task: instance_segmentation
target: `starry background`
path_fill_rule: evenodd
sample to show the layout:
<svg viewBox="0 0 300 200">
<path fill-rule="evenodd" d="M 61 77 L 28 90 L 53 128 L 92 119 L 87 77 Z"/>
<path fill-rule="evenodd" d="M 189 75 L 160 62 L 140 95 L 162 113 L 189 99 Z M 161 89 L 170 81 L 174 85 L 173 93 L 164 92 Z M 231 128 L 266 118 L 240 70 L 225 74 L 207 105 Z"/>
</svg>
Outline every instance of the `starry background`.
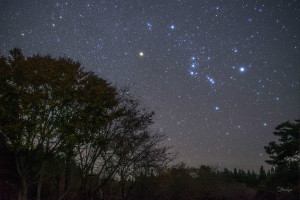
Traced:
<svg viewBox="0 0 300 200">
<path fill-rule="evenodd" d="M 131 85 L 131 92 L 142 101 L 144 106 L 148 107 L 156 112 L 154 129 L 166 134 L 168 138 L 165 142 L 169 145 L 173 145 L 173 150 L 178 153 L 177 161 L 184 161 L 190 166 L 198 166 L 204 164 L 215 166 L 233 168 L 233 167 L 258 170 L 259 166 L 267 159 L 263 146 L 275 139 L 272 134 L 275 126 L 285 121 L 299 118 L 300 40 L 300 2 L 284 0 L 255 0 L 251 1 L 241 0 L 119 0 L 109 1 L 97 0 L 79 1 L 75 0 L 59 1 L 47 0 L 43 1 L 33 0 L 0 0 L 0 43 L 1 55 L 7 55 L 9 50 L 15 47 L 21 48 L 26 57 L 38 53 L 44 55 L 48 53 L 54 57 L 65 56 L 80 61 L 86 70 L 93 71 L 117 87 Z"/>
</svg>

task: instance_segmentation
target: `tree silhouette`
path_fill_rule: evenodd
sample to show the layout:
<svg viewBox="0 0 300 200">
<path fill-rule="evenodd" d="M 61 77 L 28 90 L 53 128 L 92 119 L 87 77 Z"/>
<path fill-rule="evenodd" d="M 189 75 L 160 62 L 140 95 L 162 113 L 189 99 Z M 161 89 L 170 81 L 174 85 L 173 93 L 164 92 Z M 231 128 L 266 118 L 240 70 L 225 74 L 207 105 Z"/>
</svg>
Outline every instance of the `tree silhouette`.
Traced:
<svg viewBox="0 0 300 200">
<path fill-rule="evenodd" d="M 278 182 L 286 185 L 291 184 L 295 185 L 299 184 L 298 180 L 299 176 L 300 152 L 300 120 L 295 120 L 294 124 L 288 121 L 278 125 L 275 129 L 274 135 L 279 137 L 279 143 L 274 142 L 270 142 L 268 146 L 265 146 L 265 150 L 270 156 L 270 160 L 265 161 L 275 167 L 275 173 L 274 175 Z"/>
<path fill-rule="evenodd" d="M 13 49 L 10 53 L 10 57 L 6 58 L 2 57 L 0 72 L 0 104 L 1 116 L 0 133 L 9 148 L 14 151 L 17 171 L 20 177 L 21 185 L 20 199 L 26 199 L 28 184 L 37 181 L 37 199 L 40 199 L 40 193 L 47 163 L 50 162 L 55 154 L 70 160 L 72 156 L 72 151 L 74 144 L 80 139 L 81 129 L 92 129 L 107 122 L 108 116 L 107 110 L 117 104 L 115 96 L 116 92 L 115 88 L 111 87 L 106 81 L 97 77 L 93 74 L 82 70 L 79 63 L 76 63 L 69 59 L 54 59 L 49 56 L 42 57 L 36 56 L 25 58 L 19 49 Z M 66 172 L 66 175 L 70 172 L 69 168 Z M 66 181 L 68 188 L 69 186 L 68 181 Z"/>
<path fill-rule="evenodd" d="M 158 133 L 152 133 L 151 129 L 153 113 L 143 108 L 139 102 L 131 97 L 124 95 L 106 81 L 100 78 L 91 72 L 85 72 L 78 62 L 63 58 L 55 59 L 49 56 L 40 56 L 24 57 L 20 49 L 13 49 L 8 57 L 0 57 L 0 144 L 13 156 L 19 181 L 19 199 L 24 200 L 35 197 L 39 200 L 43 192 L 55 194 L 56 199 L 68 198 L 67 194 L 72 190 L 72 196 L 76 195 L 81 199 L 93 199 L 101 197 L 102 190 L 108 183 L 120 178 L 123 182 L 123 198 L 125 198 L 125 187 L 129 181 L 133 180 L 141 173 L 148 175 L 152 172 L 158 173 L 169 161 L 168 147 L 163 145 L 164 136 Z M 127 197 L 131 191 L 126 191 Z M 49 183 L 54 183 L 55 187 Z"/>
<path fill-rule="evenodd" d="M 265 180 L 267 175 L 266 174 L 265 170 L 264 170 L 263 166 L 261 166 L 259 172 L 258 180 L 260 181 L 260 182 Z"/>
</svg>

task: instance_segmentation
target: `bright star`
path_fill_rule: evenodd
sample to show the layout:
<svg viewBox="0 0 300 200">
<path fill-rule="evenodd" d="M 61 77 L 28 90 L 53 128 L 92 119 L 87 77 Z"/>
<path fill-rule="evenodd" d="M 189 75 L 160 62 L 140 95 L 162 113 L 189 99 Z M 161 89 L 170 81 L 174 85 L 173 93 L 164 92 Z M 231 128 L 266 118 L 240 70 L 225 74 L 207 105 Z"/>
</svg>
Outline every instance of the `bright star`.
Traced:
<svg viewBox="0 0 300 200">
<path fill-rule="evenodd" d="M 141 52 L 140 51 L 139 56 L 143 57 L 145 55 L 143 54 L 145 53 Z"/>
<path fill-rule="evenodd" d="M 219 110 L 219 107 L 215 107 L 215 110 Z"/>
<path fill-rule="evenodd" d="M 174 27 L 176 26 L 172 25 L 169 27 L 173 30 L 176 28 Z"/>
<path fill-rule="evenodd" d="M 216 84 L 215 83 L 214 79 L 210 77 L 207 75 L 206 76 L 207 80 L 212 84 Z"/>
<path fill-rule="evenodd" d="M 245 70 L 245 68 L 244 67 L 240 67 L 239 71 L 240 69 L 240 72 L 244 72 Z"/>
<path fill-rule="evenodd" d="M 147 26 L 149 30 L 152 30 L 152 24 L 148 23 L 147 22 Z"/>
<path fill-rule="evenodd" d="M 267 123 L 262 124 L 265 126 L 267 126 Z"/>
</svg>

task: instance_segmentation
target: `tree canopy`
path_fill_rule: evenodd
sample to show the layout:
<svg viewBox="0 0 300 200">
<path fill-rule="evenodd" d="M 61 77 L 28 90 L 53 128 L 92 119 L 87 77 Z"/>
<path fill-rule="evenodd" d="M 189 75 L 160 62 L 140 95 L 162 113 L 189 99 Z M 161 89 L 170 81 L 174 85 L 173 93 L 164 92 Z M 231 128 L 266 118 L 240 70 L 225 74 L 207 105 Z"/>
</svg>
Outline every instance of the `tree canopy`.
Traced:
<svg viewBox="0 0 300 200">
<path fill-rule="evenodd" d="M 298 162 L 300 161 L 300 157 L 299 153 L 300 149 L 300 121 L 296 119 L 295 123 L 291 123 L 288 121 L 279 125 L 275 128 L 276 130 L 273 135 L 280 137 L 278 141 L 280 142 L 278 143 L 274 142 L 270 142 L 268 146 L 264 146 L 266 151 L 270 156 L 271 160 L 267 160 L 266 162 L 272 165 L 279 166 L 289 164 L 293 162 Z"/>
<path fill-rule="evenodd" d="M 274 135 L 279 137 L 278 142 L 273 141 L 269 143 L 269 145 L 265 147 L 266 152 L 270 155 L 270 159 L 265 161 L 275 167 L 275 177 L 277 177 L 277 181 L 281 182 L 283 184 L 291 184 L 295 185 L 298 184 L 299 173 L 300 157 L 300 120 L 295 120 L 294 124 L 288 121 L 278 125 L 275 129 Z"/>
<path fill-rule="evenodd" d="M 133 172 L 142 171 L 163 167 L 168 161 L 168 148 L 160 145 L 165 136 L 152 132 L 150 126 L 153 122 L 153 113 L 142 107 L 140 103 L 126 92 L 111 86 L 107 81 L 97 76 L 93 73 L 84 71 L 80 64 L 69 59 L 35 55 L 31 57 L 25 57 L 19 49 L 13 49 L 8 57 L 1 56 L 0 61 L 0 135 L 1 143 L 15 156 L 15 164 L 20 183 L 19 199 L 27 199 L 29 186 L 36 185 L 36 195 L 38 200 L 43 190 L 43 186 L 50 177 L 57 176 L 55 184 L 59 186 L 62 179 L 65 185 L 63 193 L 57 188 L 57 196 L 63 198 L 70 189 L 78 187 L 77 194 L 91 199 L 110 181 L 116 177 L 121 176 L 122 170 L 133 171 L 125 179 L 136 177 Z M 80 185 L 72 183 L 71 177 L 72 171 L 77 171 L 80 175 Z M 93 183 L 93 187 L 87 186 Z"/>
</svg>

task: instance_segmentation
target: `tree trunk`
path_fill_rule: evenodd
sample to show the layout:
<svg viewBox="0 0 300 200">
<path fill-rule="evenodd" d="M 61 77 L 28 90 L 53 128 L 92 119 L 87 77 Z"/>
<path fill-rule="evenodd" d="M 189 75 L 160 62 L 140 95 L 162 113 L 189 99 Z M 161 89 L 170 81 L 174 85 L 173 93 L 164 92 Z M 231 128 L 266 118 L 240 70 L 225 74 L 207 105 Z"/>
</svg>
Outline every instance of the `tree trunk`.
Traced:
<svg viewBox="0 0 300 200">
<path fill-rule="evenodd" d="M 40 178 L 40 179 L 37 186 L 37 200 L 40 200 L 40 196 L 42 185 L 42 180 L 41 179 L 43 178 Z"/>
<path fill-rule="evenodd" d="M 71 165 L 70 167 L 71 159 L 69 158 L 67 158 L 66 163 L 65 178 L 65 179 L 64 193 L 67 193 L 68 189 L 69 191 L 70 185 L 70 181 L 71 183 L 70 179 Z M 64 197 L 65 200 L 68 198 L 66 197 Z"/>
<path fill-rule="evenodd" d="M 123 177 L 121 175 L 121 190 L 122 196 L 122 200 L 125 200 L 125 181 Z"/>
<path fill-rule="evenodd" d="M 21 168 L 19 162 L 18 156 L 19 155 L 15 154 L 15 158 L 16 166 L 17 171 L 20 178 L 20 188 L 18 196 L 18 200 L 27 200 L 27 196 L 28 190 L 27 181 L 25 176 L 23 172 L 22 174 Z"/>
<path fill-rule="evenodd" d="M 60 179 L 60 175 L 58 175 L 60 174 L 56 175 L 56 199 L 58 200 L 59 198 L 59 193 Z"/>
<path fill-rule="evenodd" d="M 39 200 L 41 199 L 41 193 L 43 182 L 43 175 L 41 175 L 41 177 L 39 179 L 36 191 L 36 199 Z"/>
<path fill-rule="evenodd" d="M 126 180 L 122 171 L 121 170 L 120 179 L 121 177 L 120 183 L 121 181 L 121 188 L 122 196 L 122 200 L 125 200 L 125 182 Z"/>
<path fill-rule="evenodd" d="M 132 194 L 130 194 L 132 189 L 135 187 L 135 182 L 133 182 L 132 181 L 131 186 L 129 182 L 129 187 L 126 195 L 125 196 L 125 200 L 128 200 L 130 198 L 128 197 Z"/>
<path fill-rule="evenodd" d="M 37 200 L 38 200 L 42 199 L 40 197 L 42 186 L 44 173 L 45 163 L 43 163 L 40 170 L 40 175 L 37 187 Z"/>
<path fill-rule="evenodd" d="M 18 199 L 21 200 L 27 200 L 27 191 L 28 191 L 26 179 L 23 175 L 21 178 L 21 186 Z"/>
</svg>

